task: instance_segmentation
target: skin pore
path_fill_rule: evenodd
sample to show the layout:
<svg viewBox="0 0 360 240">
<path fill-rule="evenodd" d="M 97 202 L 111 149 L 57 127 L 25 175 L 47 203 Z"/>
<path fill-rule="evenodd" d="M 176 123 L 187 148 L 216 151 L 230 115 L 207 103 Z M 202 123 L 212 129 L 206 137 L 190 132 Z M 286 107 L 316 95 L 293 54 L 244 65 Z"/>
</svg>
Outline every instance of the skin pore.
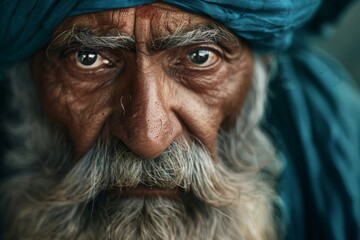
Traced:
<svg viewBox="0 0 360 240">
<path fill-rule="evenodd" d="M 153 159 L 159 155 L 173 142 L 192 138 L 200 141 L 216 160 L 216 140 L 221 126 L 231 126 L 240 111 L 250 87 L 253 69 L 252 64 L 253 60 L 249 48 L 229 32 L 226 38 L 220 38 L 216 41 L 199 40 L 189 44 L 179 44 L 175 47 L 166 47 L 156 46 L 157 40 L 180 32 L 185 34 L 195 29 L 207 26 L 214 26 L 214 22 L 208 18 L 188 13 L 162 2 L 132 8 L 115 10 L 72 17 L 62 23 L 54 32 L 53 38 L 49 47 L 34 56 L 31 63 L 31 72 L 45 111 L 51 120 L 63 127 L 73 144 L 74 150 L 77 156 L 83 156 L 99 136 L 115 136 L 137 155 L 145 159 Z M 60 41 L 66 31 L 70 32 L 75 29 L 82 29 L 95 36 L 122 35 L 134 39 L 133 46 L 121 48 L 103 48 L 92 49 L 75 42 Z"/>
</svg>

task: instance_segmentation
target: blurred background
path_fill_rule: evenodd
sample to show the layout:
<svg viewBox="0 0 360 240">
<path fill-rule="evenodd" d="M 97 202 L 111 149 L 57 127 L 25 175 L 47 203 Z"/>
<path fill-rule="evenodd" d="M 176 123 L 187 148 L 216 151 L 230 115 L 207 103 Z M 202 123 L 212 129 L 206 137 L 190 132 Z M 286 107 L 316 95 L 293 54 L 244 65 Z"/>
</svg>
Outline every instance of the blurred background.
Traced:
<svg viewBox="0 0 360 240">
<path fill-rule="evenodd" d="M 314 39 L 316 45 L 320 48 L 324 49 L 338 60 L 348 71 L 356 82 L 360 88 L 360 1 L 355 1 L 344 13 L 337 23 L 333 28 L 325 29 L 325 31 L 327 36 L 324 38 Z"/>
</svg>

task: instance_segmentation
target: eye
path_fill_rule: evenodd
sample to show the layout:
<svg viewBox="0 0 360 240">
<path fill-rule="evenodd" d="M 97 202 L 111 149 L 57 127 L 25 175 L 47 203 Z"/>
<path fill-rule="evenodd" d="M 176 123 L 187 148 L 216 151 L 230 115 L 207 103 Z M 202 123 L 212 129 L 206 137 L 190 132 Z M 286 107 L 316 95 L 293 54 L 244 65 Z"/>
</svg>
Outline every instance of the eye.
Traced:
<svg viewBox="0 0 360 240">
<path fill-rule="evenodd" d="M 87 69 L 94 69 L 99 67 L 105 64 L 106 65 L 110 65 L 110 61 L 109 60 L 102 57 L 101 55 L 94 51 L 77 51 L 75 54 L 76 63 L 80 68 Z"/>
<path fill-rule="evenodd" d="M 203 66 L 204 67 L 209 66 L 216 62 L 218 58 L 216 54 L 213 52 L 209 50 L 203 49 L 199 49 L 201 50 L 196 50 L 191 52 L 188 54 L 188 58 L 191 62 L 191 63 L 195 64 L 199 66 Z"/>
</svg>

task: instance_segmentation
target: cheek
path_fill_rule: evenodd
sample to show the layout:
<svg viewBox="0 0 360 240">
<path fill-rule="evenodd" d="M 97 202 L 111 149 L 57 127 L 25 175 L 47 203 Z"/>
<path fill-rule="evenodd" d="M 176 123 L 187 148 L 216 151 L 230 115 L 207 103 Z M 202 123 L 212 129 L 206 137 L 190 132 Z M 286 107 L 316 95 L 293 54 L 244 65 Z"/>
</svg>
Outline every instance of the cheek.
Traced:
<svg viewBox="0 0 360 240">
<path fill-rule="evenodd" d="M 52 122 L 54 122 L 62 127 L 70 138 L 73 143 L 76 154 L 81 155 L 89 148 L 98 135 L 110 113 L 109 105 L 111 88 L 111 84 L 105 84 L 100 81 L 86 81 L 86 77 L 80 80 L 75 79 L 60 67 L 50 63 L 39 65 L 43 68 L 35 67 L 31 69 L 40 69 L 33 73 L 33 78 L 37 87 L 43 107 Z M 34 59 L 33 64 L 36 63 L 36 59 Z"/>
<path fill-rule="evenodd" d="M 236 118 L 239 114 L 245 101 L 252 82 L 252 56 L 247 49 L 246 52 L 238 58 L 228 62 L 212 75 L 208 74 L 210 82 L 215 84 L 202 87 L 202 91 L 186 91 L 178 92 L 179 100 L 181 108 L 179 108 L 177 114 L 186 126 L 190 133 L 204 144 L 211 153 L 215 156 L 217 139 L 220 127 L 228 128 L 234 125 Z"/>
<path fill-rule="evenodd" d="M 245 60 L 243 60 L 237 64 L 231 66 L 228 71 L 226 84 L 223 87 L 224 91 L 222 92 L 223 94 L 222 109 L 224 117 L 223 121 L 225 124 L 229 123 L 233 124 L 237 117 L 240 113 L 243 106 L 246 100 L 246 98 L 250 90 L 252 84 L 253 72 L 253 60 L 251 55 L 249 51 L 245 56 Z"/>
</svg>

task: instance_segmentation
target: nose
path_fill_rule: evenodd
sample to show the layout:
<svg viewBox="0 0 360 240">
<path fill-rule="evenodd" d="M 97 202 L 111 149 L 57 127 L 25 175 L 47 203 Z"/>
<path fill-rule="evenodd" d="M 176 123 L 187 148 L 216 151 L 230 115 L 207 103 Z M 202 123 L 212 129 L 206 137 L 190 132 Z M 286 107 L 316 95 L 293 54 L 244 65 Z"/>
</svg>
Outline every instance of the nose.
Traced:
<svg viewBox="0 0 360 240">
<path fill-rule="evenodd" d="M 121 113 L 117 114 L 116 120 L 112 123 L 114 131 L 114 135 L 121 139 L 122 142 L 136 154 L 143 159 L 153 159 L 162 153 L 177 137 L 181 135 L 182 127 L 171 107 L 172 105 L 170 94 L 165 82 L 155 74 L 145 74 L 139 71 L 131 76 L 126 97 L 126 93 L 117 100 L 117 109 L 121 109 Z"/>
</svg>

